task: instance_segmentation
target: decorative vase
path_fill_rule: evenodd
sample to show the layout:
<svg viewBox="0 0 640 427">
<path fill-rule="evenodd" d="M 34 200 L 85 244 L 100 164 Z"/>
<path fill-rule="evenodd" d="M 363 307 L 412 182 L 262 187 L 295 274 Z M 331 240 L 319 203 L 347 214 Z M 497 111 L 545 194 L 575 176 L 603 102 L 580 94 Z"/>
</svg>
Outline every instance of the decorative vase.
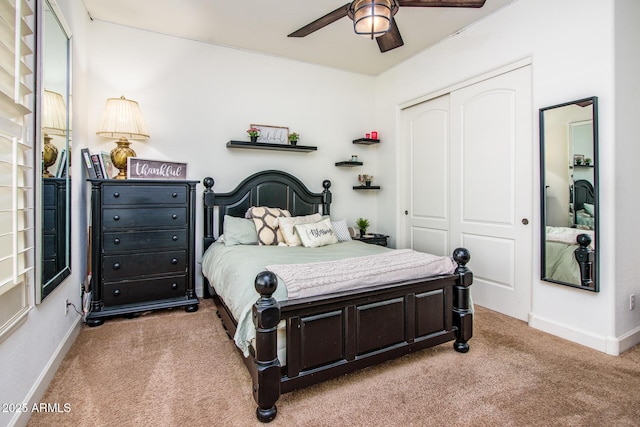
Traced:
<svg viewBox="0 0 640 427">
<path fill-rule="evenodd" d="M 366 229 L 362 229 L 358 230 L 360 231 L 360 237 L 364 237 L 366 233 Z"/>
<path fill-rule="evenodd" d="M 370 187 L 371 185 L 371 181 L 365 181 L 365 185 L 366 187 Z"/>
<path fill-rule="evenodd" d="M 297 145 L 297 140 L 290 140 L 290 145 L 295 146 Z"/>
<path fill-rule="evenodd" d="M 253 143 L 257 143 L 258 136 L 250 136 L 250 142 Z"/>
</svg>

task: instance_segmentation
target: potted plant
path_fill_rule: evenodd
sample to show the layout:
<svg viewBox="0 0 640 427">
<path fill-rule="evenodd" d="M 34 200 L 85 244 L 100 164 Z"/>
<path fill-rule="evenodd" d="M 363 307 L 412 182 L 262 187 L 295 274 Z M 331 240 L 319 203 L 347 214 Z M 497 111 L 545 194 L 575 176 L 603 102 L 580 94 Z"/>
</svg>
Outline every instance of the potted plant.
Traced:
<svg viewBox="0 0 640 427">
<path fill-rule="evenodd" d="M 294 132 L 288 135 L 288 140 L 290 144 L 295 146 L 296 145 L 298 141 L 300 136 L 298 133 Z"/>
<path fill-rule="evenodd" d="M 368 187 L 372 185 L 371 184 L 373 177 L 372 175 L 365 174 L 362 174 L 358 175 L 358 180 L 362 186 L 362 184 L 363 184 Z"/>
<path fill-rule="evenodd" d="M 260 133 L 260 130 L 257 128 L 252 126 L 246 131 L 248 134 L 252 143 L 256 143 L 257 141 L 257 139 Z"/>
<path fill-rule="evenodd" d="M 592 161 L 592 159 L 590 158 L 585 158 L 585 164 L 587 165 L 591 165 Z"/>
<path fill-rule="evenodd" d="M 356 224 L 360 231 L 360 236 L 363 237 L 366 233 L 367 228 L 369 227 L 369 220 L 361 217 L 356 220 Z"/>
</svg>

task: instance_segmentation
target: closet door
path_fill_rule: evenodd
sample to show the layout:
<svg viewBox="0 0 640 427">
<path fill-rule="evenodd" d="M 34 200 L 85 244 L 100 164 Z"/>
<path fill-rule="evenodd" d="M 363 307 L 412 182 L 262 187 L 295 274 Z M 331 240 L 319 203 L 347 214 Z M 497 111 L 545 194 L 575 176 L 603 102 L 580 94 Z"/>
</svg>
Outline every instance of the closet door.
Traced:
<svg viewBox="0 0 640 427">
<path fill-rule="evenodd" d="M 449 185 L 449 142 L 450 138 L 449 109 L 449 94 L 420 104 L 405 111 L 403 127 L 407 144 L 406 192 L 405 198 L 409 203 L 406 216 L 405 239 L 404 245 L 419 251 L 440 255 L 449 255 Z"/>
<path fill-rule="evenodd" d="M 400 241 L 400 246 L 441 255 L 450 255 L 453 249 L 462 245 L 471 251 L 470 267 L 474 273 L 472 295 L 474 303 L 523 320 L 527 320 L 531 302 L 533 227 L 531 223 L 533 189 L 532 184 L 533 150 L 530 67 L 528 66 L 456 90 L 446 95 L 403 110 L 402 140 L 406 148 L 403 162 L 407 167 L 404 175 L 406 208 L 404 241 Z"/>
<path fill-rule="evenodd" d="M 451 95 L 451 247 L 462 246 L 470 250 L 472 259 L 469 265 L 474 273 L 472 293 L 474 303 L 526 321 L 531 307 L 532 259 L 532 186 L 533 150 L 531 92 L 531 71 L 527 66 L 455 91 Z"/>
</svg>

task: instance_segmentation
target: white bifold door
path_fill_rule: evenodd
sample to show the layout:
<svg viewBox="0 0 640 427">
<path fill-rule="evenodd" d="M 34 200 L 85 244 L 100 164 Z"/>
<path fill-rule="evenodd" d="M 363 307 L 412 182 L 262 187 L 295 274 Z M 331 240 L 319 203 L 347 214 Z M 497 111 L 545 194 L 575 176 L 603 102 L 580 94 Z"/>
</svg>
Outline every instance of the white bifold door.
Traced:
<svg viewBox="0 0 640 427">
<path fill-rule="evenodd" d="M 473 303 L 527 321 L 531 302 L 533 225 L 531 221 L 533 189 L 532 182 L 533 150 L 530 66 L 525 66 L 462 88 L 403 110 L 402 141 L 406 150 L 405 160 L 406 206 L 404 246 L 429 253 L 448 255 L 457 247 L 465 247 L 471 251 L 470 267 L 474 274 Z"/>
</svg>

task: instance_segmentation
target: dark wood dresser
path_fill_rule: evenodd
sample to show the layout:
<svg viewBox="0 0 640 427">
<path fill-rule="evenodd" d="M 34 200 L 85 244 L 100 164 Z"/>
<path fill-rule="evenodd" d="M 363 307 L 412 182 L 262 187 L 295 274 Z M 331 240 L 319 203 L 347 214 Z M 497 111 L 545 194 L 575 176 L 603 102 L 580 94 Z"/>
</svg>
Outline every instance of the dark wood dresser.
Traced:
<svg viewBox="0 0 640 427">
<path fill-rule="evenodd" d="M 42 196 L 43 204 L 43 229 L 42 242 L 43 252 L 42 256 L 43 270 L 43 283 L 47 283 L 66 266 L 66 179 L 62 178 L 43 178 Z"/>
<path fill-rule="evenodd" d="M 198 301 L 195 291 L 195 192 L 197 181 L 112 180 L 91 180 L 92 268 L 90 312 L 85 320 L 89 326 L 102 325 L 104 318 L 119 315 L 131 315 L 148 310 L 183 306 L 190 312 L 198 310 Z"/>
</svg>

